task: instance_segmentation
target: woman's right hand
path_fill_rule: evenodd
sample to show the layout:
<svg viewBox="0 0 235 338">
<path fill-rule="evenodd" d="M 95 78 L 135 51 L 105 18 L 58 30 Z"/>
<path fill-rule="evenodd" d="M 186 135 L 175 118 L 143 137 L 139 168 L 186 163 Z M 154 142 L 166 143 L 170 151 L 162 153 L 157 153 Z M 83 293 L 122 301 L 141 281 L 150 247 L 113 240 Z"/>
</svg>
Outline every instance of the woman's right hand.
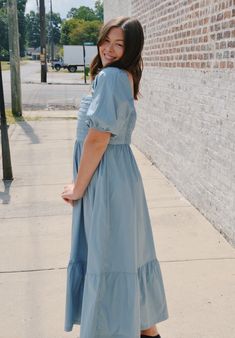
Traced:
<svg viewBox="0 0 235 338">
<path fill-rule="evenodd" d="M 63 198 L 64 201 L 72 206 L 74 205 L 74 201 L 69 199 Z"/>
<path fill-rule="evenodd" d="M 77 190 L 74 183 L 67 185 L 64 187 L 64 191 L 62 192 L 61 197 L 63 198 L 65 202 L 69 203 L 73 206 L 74 205 L 74 201 L 81 199 L 83 196 L 83 194 L 79 191 L 78 187 Z"/>
</svg>

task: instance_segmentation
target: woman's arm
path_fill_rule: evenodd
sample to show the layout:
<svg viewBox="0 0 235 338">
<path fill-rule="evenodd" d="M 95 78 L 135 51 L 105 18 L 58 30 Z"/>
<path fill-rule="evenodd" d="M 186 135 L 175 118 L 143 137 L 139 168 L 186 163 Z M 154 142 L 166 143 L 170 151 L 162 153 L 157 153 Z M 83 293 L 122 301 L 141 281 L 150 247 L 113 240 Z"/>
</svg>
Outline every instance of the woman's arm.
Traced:
<svg viewBox="0 0 235 338">
<path fill-rule="evenodd" d="M 96 129 L 90 128 L 86 137 L 84 141 L 80 163 L 78 173 L 74 184 L 71 184 L 64 187 L 64 191 L 61 195 L 64 200 L 72 205 L 74 200 L 80 199 L 83 195 L 97 167 L 108 145 L 110 139 L 111 133 L 109 132 L 102 132 Z"/>
</svg>

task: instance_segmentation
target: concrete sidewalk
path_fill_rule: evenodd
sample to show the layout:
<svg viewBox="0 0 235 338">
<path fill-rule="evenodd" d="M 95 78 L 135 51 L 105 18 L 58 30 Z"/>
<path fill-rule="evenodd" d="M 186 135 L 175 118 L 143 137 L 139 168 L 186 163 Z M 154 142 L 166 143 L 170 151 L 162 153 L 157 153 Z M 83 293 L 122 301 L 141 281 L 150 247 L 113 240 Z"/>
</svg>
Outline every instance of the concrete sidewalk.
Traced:
<svg viewBox="0 0 235 338">
<path fill-rule="evenodd" d="M 71 333 L 63 332 L 66 277 L 66 269 L 69 257 L 71 220 L 71 207 L 63 202 L 60 196 L 64 185 L 71 182 L 72 174 L 72 153 L 76 127 L 75 112 L 49 112 L 33 112 L 43 117 L 43 120 L 18 123 L 10 127 L 10 135 L 11 151 L 14 179 L 12 183 L 4 184 L 1 180 L 0 201 L 0 245 L 1 249 L 0 268 L 0 297 L 1 301 L 0 314 L 0 338 L 62 338 L 77 337 L 79 333 L 79 326 Z M 163 338 L 235 338 L 235 309 L 234 305 L 235 285 L 235 251 L 213 227 L 146 158 L 140 151 L 133 146 L 134 151 L 143 179 L 151 217 L 157 255 L 160 261 L 165 285 L 170 317 L 167 321 L 158 324 L 158 328 Z"/>
</svg>

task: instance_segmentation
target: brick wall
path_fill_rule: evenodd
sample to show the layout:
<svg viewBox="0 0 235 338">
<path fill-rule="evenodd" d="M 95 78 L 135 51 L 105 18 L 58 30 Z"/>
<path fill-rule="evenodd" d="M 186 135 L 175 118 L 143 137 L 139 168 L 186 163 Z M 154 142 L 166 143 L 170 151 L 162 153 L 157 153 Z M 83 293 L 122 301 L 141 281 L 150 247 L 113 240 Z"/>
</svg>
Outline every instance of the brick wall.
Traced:
<svg viewBox="0 0 235 338">
<path fill-rule="evenodd" d="M 133 137 L 133 141 L 142 151 L 148 155 L 157 166 L 176 186 L 193 205 L 197 207 L 228 240 L 235 245 L 235 66 L 235 0 L 181 0 L 163 1 L 129 0 L 131 8 L 130 13 L 141 21 L 145 31 L 144 69 L 141 87 L 142 98 L 136 103 L 138 117 L 137 124 Z M 112 9 L 109 1 L 105 1 L 105 20 L 122 13 L 118 12 L 118 4 L 115 8 L 116 1 L 112 1 Z M 128 1 L 118 0 L 124 3 Z"/>
<path fill-rule="evenodd" d="M 104 6 L 104 21 L 106 21 L 110 18 L 116 17 L 121 15 L 126 16 L 130 16 L 131 14 L 131 1 L 127 0 L 128 1 L 118 0 L 112 1 L 110 0 L 106 0 L 103 2 Z"/>
<path fill-rule="evenodd" d="M 235 0 L 204 0 L 198 1 L 192 0 L 152 1 L 144 0 L 132 1 L 131 13 L 139 18 L 144 27 L 146 39 L 144 57 L 146 66 L 167 67 L 181 67 L 206 69 L 211 68 L 234 68 L 235 48 Z"/>
</svg>

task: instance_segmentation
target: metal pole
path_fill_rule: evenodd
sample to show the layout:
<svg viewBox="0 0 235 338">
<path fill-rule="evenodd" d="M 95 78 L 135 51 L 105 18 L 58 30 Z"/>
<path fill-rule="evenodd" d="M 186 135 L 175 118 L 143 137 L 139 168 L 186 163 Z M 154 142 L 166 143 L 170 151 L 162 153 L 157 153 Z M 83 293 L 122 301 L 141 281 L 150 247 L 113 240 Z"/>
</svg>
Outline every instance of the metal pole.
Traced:
<svg viewBox="0 0 235 338">
<path fill-rule="evenodd" d="M 22 105 L 21 90 L 20 67 L 20 62 L 19 41 L 18 20 L 17 9 L 17 5 L 16 0 L 7 0 L 8 7 L 7 5 L 8 18 L 9 40 L 10 63 L 11 77 L 11 95 L 12 113 L 21 117 L 22 113 Z"/>
<path fill-rule="evenodd" d="M 6 120 L 5 109 L 4 97 L 3 86 L 2 76 L 1 61 L 0 62 L 0 101 L 1 121 L 1 136 L 2 156 L 3 176 L 3 180 L 13 180 L 12 169 L 11 162 L 10 149 L 8 135 L 8 128 Z"/>
<path fill-rule="evenodd" d="M 40 55 L 41 67 L 41 82 L 47 82 L 47 69 L 46 50 L 46 38 L 45 19 L 45 4 L 44 0 L 40 0 L 40 37 L 41 51 Z"/>
<path fill-rule="evenodd" d="M 83 42 L 83 55 L 84 69 L 84 79 L 85 85 L 87 83 L 86 80 L 86 68 L 85 53 L 85 45 Z"/>
</svg>

